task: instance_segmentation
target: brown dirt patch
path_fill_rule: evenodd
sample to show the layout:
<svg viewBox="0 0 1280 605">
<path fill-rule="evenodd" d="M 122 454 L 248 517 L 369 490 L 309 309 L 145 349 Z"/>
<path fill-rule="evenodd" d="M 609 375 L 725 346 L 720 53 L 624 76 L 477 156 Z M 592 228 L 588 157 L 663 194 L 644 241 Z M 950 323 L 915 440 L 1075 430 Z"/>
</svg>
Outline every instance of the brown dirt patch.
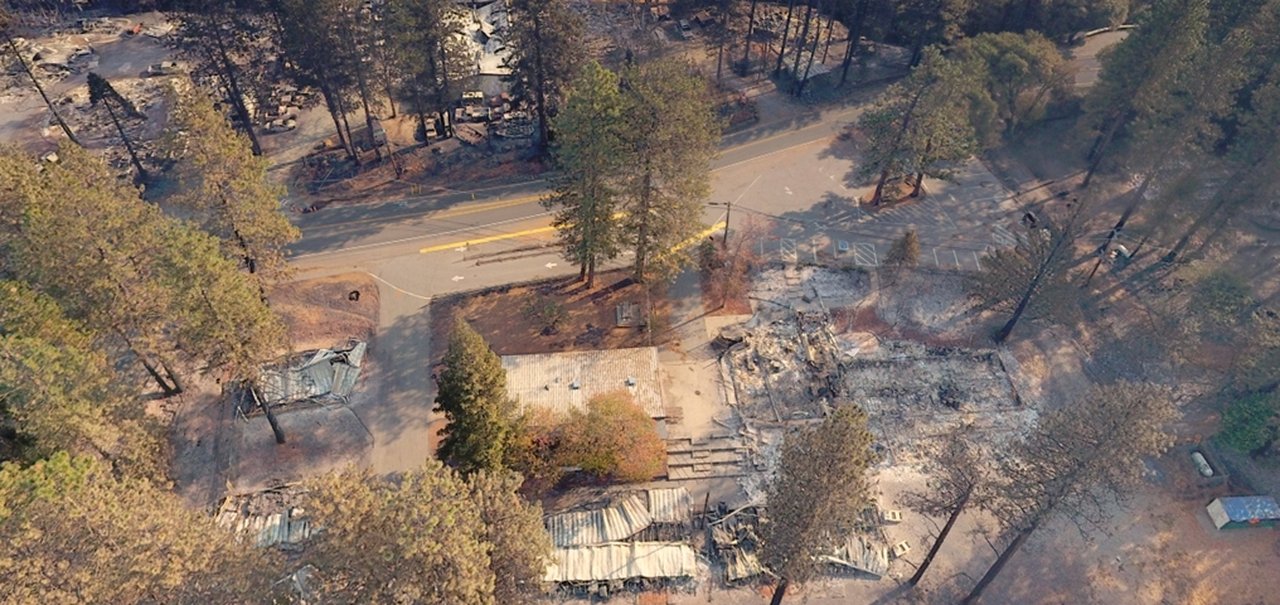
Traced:
<svg viewBox="0 0 1280 605">
<path fill-rule="evenodd" d="M 351 338 L 368 341 L 372 339 L 378 323 L 379 297 L 378 287 L 371 277 L 362 273 L 350 273 L 330 277 L 279 284 L 270 291 L 269 298 L 272 306 L 283 318 L 291 340 L 290 345 L 293 350 L 305 350 L 332 346 Z M 358 300 L 350 300 L 351 292 L 359 292 Z"/>
<path fill-rule="evenodd" d="M 735 315 L 750 315 L 752 311 L 748 296 L 749 288 L 749 283 L 739 288 L 728 287 L 721 282 L 727 277 L 723 274 L 727 269 L 721 268 L 713 271 L 704 270 L 700 272 L 700 277 L 703 307 L 707 315 L 712 316 Z M 744 282 L 749 282 L 749 278 L 743 276 Z M 724 293 L 726 286 L 729 291 Z"/>
<path fill-rule="evenodd" d="M 598 274 L 595 287 L 589 290 L 573 278 L 560 278 L 521 285 L 500 287 L 442 298 L 432 304 L 432 342 L 447 342 L 455 317 L 462 316 L 483 336 L 499 355 L 526 354 L 563 351 L 608 349 L 659 345 L 671 310 L 663 284 L 644 285 L 631 282 L 629 270 L 617 270 Z M 638 327 L 615 327 L 617 306 L 623 303 L 638 304 L 643 311 L 651 304 L 650 329 Z M 547 322 L 533 310 L 558 306 L 562 311 L 554 331 L 545 330 Z M 436 363 L 444 352 L 444 346 L 435 348 Z"/>
</svg>

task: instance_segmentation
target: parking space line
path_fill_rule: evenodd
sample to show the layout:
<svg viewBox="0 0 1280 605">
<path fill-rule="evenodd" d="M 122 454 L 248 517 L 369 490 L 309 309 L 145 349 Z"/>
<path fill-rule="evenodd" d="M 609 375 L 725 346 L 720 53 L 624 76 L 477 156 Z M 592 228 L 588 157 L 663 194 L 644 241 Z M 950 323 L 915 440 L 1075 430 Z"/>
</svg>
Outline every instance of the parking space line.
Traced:
<svg viewBox="0 0 1280 605">
<path fill-rule="evenodd" d="M 853 243 L 853 255 L 855 263 L 861 266 L 865 266 L 874 267 L 878 266 L 878 257 L 874 243 Z"/>
</svg>

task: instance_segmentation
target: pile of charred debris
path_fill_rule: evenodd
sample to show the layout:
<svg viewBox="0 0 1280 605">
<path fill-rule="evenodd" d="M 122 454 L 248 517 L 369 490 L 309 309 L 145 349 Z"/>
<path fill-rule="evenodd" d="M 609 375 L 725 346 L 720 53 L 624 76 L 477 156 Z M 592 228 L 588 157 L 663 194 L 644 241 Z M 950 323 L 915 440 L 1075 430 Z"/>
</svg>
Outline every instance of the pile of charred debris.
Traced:
<svg viewBox="0 0 1280 605">
<path fill-rule="evenodd" d="M 869 289 L 865 276 L 859 273 L 813 267 L 767 271 L 757 279 L 751 295 L 758 303 L 755 315 L 743 326 L 726 329 L 717 341 L 723 352 L 721 357 L 730 398 L 745 418 L 778 423 L 794 419 L 823 417 L 837 401 L 848 399 L 844 376 L 846 362 L 852 357 L 832 329 L 832 309 L 855 305 Z"/>
<path fill-rule="evenodd" d="M 871 298 L 868 280 L 858 272 L 812 267 L 767 271 L 758 278 L 751 294 L 758 302 L 755 315 L 743 325 L 726 328 L 717 340 L 728 399 L 746 423 L 761 427 L 776 426 L 784 422 L 822 417 L 838 405 L 858 405 L 867 412 L 886 466 L 901 462 L 894 457 L 912 451 L 919 440 L 940 436 L 961 423 L 996 434 L 995 440 L 1023 431 L 1035 421 L 1035 411 L 1023 404 L 1005 366 L 1005 358 L 997 350 L 931 346 L 917 342 L 884 340 L 872 333 L 841 330 L 835 316 L 853 316 Z"/>
<path fill-rule="evenodd" d="M 750 505 L 731 511 L 722 503 L 715 509 L 708 512 L 706 527 L 707 555 L 716 563 L 726 585 L 741 585 L 769 572 L 760 560 L 761 529 L 769 523 L 766 506 Z M 886 524 L 896 522 L 894 517 L 872 505 L 864 509 L 842 544 L 832 545 L 829 554 L 819 557 L 832 573 L 878 579 L 887 574 L 893 552 L 883 528 Z"/>
</svg>

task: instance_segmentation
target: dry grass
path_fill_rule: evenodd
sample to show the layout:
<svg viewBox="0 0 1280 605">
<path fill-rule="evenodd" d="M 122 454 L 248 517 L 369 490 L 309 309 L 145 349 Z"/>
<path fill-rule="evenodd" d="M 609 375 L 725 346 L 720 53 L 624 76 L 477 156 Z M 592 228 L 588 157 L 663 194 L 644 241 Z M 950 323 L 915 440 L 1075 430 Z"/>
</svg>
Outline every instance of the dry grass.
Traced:
<svg viewBox="0 0 1280 605">
<path fill-rule="evenodd" d="M 349 338 L 354 338 L 368 341 L 373 338 L 378 322 L 379 296 L 377 286 L 370 276 L 360 273 L 351 273 L 317 279 L 280 284 L 271 290 L 269 296 L 272 307 L 282 316 L 291 340 L 289 344 L 292 350 L 305 350 L 332 346 Z M 360 293 L 358 301 L 349 300 L 349 294 L 356 290 Z"/>
<path fill-rule="evenodd" d="M 432 342 L 446 342 L 455 317 L 462 316 L 484 337 L 498 354 L 526 354 L 561 351 L 609 349 L 655 345 L 670 312 L 663 285 L 646 285 L 633 283 L 626 269 L 597 274 L 596 287 L 588 290 L 573 278 L 560 278 L 519 286 L 508 286 L 457 295 L 437 300 L 432 307 Z M 651 303 L 654 310 L 649 322 L 655 329 L 653 333 L 641 327 L 621 328 L 615 326 L 617 305 L 624 302 L 639 304 L 643 310 Z M 562 311 L 554 330 L 546 330 L 547 322 L 529 312 L 530 306 L 558 306 Z M 445 353 L 443 345 L 434 351 L 437 359 Z"/>
</svg>

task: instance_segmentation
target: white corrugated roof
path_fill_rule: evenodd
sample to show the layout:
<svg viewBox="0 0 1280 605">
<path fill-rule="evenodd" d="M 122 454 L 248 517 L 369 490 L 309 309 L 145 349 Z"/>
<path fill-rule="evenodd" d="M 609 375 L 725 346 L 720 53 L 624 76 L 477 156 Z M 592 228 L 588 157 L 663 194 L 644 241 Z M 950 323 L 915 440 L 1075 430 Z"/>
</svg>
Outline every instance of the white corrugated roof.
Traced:
<svg viewBox="0 0 1280 605">
<path fill-rule="evenodd" d="M 687 489 L 683 487 L 677 488 L 653 489 L 648 490 L 648 509 L 654 523 L 667 523 L 674 524 L 685 523 L 691 520 L 692 498 Z"/>
<path fill-rule="evenodd" d="M 622 544 L 611 544 L 555 549 L 544 576 L 544 581 L 551 583 L 585 582 L 592 581 L 616 581 L 640 578 L 648 579 L 690 577 L 696 574 L 696 557 L 692 548 L 685 544 L 638 542 Z"/>
<path fill-rule="evenodd" d="M 615 502 L 606 508 L 589 511 L 568 512 L 548 516 L 545 520 L 545 524 L 555 546 L 561 547 L 591 545 L 624 540 L 652 525 L 652 519 L 644 503 L 638 495 L 631 494 Z"/>
<path fill-rule="evenodd" d="M 506 373 L 508 394 L 517 400 L 522 408 L 533 406 L 547 408 L 559 413 L 566 413 L 572 409 L 584 409 L 587 400 L 597 395 L 622 390 L 630 392 L 637 403 L 653 418 L 665 418 L 665 406 L 662 392 L 657 349 L 653 347 L 623 349 L 503 356 L 502 361 Z"/>
</svg>

